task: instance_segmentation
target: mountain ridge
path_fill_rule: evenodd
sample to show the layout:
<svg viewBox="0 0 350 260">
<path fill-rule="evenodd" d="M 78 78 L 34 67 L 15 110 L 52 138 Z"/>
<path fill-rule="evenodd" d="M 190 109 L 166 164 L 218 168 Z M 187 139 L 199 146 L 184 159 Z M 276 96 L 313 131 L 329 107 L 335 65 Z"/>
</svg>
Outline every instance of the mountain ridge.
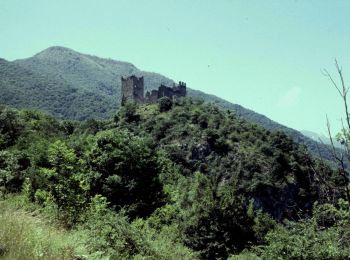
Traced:
<svg viewBox="0 0 350 260">
<path fill-rule="evenodd" d="M 121 86 L 120 77 L 133 75 L 144 76 L 145 90 L 157 89 L 160 84 L 172 85 L 175 81 L 158 73 L 142 71 L 131 63 L 107 58 L 101 58 L 93 55 L 81 53 L 69 48 L 58 46 L 52 46 L 40 52 L 29 58 L 15 60 L 7 63 L 13 69 L 26 71 L 25 74 L 31 73 L 33 79 L 24 84 L 28 77 L 24 79 L 18 78 L 14 75 L 16 81 L 8 86 L 12 76 L 7 75 L 7 79 L 4 83 L 4 73 L 0 74 L 0 101 L 4 104 L 21 108 L 25 107 L 43 110 L 62 118 L 82 120 L 93 118 L 107 118 L 112 116 L 120 105 L 120 92 Z M 207 102 L 212 102 L 225 109 L 233 110 L 236 114 L 244 119 L 262 126 L 269 130 L 283 131 L 291 136 L 299 143 L 305 144 L 314 155 L 330 160 L 332 157 L 327 147 L 305 136 L 301 132 L 278 123 L 261 114 L 237 104 L 231 103 L 217 96 L 188 88 L 188 96 L 202 99 Z M 40 95 L 37 90 L 48 84 L 52 89 L 46 89 L 45 95 Z M 17 98 L 14 89 L 20 92 L 25 92 L 22 96 L 22 104 L 21 98 Z M 28 95 L 33 102 L 27 102 L 24 97 Z M 61 93 L 59 97 L 55 97 L 55 92 Z M 45 105 L 39 104 L 49 98 Z M 7 97 L 10 91 L 12 98 Z M 55 104 L 54 109 L 49 103 Z"/>
</svg>

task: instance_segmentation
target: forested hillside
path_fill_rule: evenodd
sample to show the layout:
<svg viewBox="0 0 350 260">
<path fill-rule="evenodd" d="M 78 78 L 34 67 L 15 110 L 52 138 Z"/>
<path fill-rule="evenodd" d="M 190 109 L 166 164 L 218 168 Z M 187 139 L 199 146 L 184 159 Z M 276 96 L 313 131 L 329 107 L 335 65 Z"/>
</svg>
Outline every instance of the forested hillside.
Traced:
<svg viewBox="0 0 350 260">
<path fill-rule="evenodd" d="M 215 105 L 188 98 L 172 101 L 164 97 L 157 104 L 139 105 L 128 103 L 117 111 L 111 119 L 101 121 L 92 119 L 84 122 L 70 121 L 61 121 L 38 112 L 2 107 L 0 111 L 0 182 L 2 198 L 0 216 L 4 224 L 10 221 L 8 211 L 21 209 L 51 220 L 69 233 L 66 237 L 80 236 L 79 244 L 58 243 L 60 250 L 52 244 L 47 245 L 54 257 L 70 259 L 96 259 L 107 257 L 114 259 L 142 258 L 159 259 L 269 259 L 344 259 L 350 256 L 349 246 L 350 218 L 340 173 L 318 160 L 311 157 L 306 149 L 281 132 L 270 131 L 242 119 L 235 113 L 221 109 Z M 6 232 L 0 233 L 1 255 L 9 257 L 23 247 L 25 233 L 14 242 Z M 24 248 L 35 255 L 40 244 L 40 238 Z"/>
<path fill-rule="evenodd" d="M 168 85 L 172 85 L 173 81 L 157 73 L 143 72 L 130 63 L 113 60 L 109 59 L 105 59 L 94 56 L 79 53 L 67 48 L 59 47 L 51 47 L 27 59 L 13 61 L 15 64 L 33 72 L 43 74 L 52 79 L 65 82 L 70 86 L 79 90 L 86 91 L 98 94 L 103 98 L 97 102 L 99 106 L 104 109 L 105 113 L 92 113 L 86 118 L 107 118 L 114 114 L 116 110 L 120 105 L 121 99 L 121 76 L 127 77 L 131 75 L 144 76 L 145 90 L 158 88 L 161 83 Z M 64 117 L 71 119 L 75 119 L 82 120 L 79 114 L 75 116 L 68 116 L 68 114 Z M 93 103 L 91 106 L 89 100 L 85 103 L 85 107 L 95 107 Z M 67 109 L 66 114 L 70 111 Z"/>
<path fill-rule="evenodd" d="M 96 57 L 80 53 L 64 47 L 51 47 L 29 58 L 12 62 L 0 60 L 0 103 L 20 108 L 30 108 L 48 112 L 57 117 L 69 119 L 82 120 L 94 118 L 99 119 L 106 119 L 113 115 L 120 104 L 120 90 L 121 86 L 120 77 L 134 74 L 145 78 L 145 90 L 156 89 L 162 83 L 170 86 L 174 81 L 157 73 L 145 72 L 140 70 L 130 63 Z M 293 137 L 294 141 L 305 144 L 314 155 L 329 160 L 333 160 L 330 150 L 324 145 L 317 142 L 295 130 L 279 124 L 262 115 L 236 104 L 231 103 L 218 97 L 195 90 L 189 88 L 188 93 L 191 97 L 200 98 L 208 102 L 214 102 L 219 106 L 233 111 L 244 119 L 262 126 L 270 130 L 280 130 Z"/>
<path fill-rule="evenodd" d="M 112 98 L 97 92 L 93 92 L 86 89 L 80 89 L 63 80 L 56 80 L 49 76 L 40 72 L 34 72 L 10 62 L 0 59 L 0 103 L 8 105 L 18 108 L 30 108 L 45 111 L 59 118 L 74 118 L 79 120 L 83 120 L 91 117 L 91 115 L 101 118 L 108 114 L 107 110 L 113 108 L 100 105 L 107 99 L 112 99 Z"/>
</svg>

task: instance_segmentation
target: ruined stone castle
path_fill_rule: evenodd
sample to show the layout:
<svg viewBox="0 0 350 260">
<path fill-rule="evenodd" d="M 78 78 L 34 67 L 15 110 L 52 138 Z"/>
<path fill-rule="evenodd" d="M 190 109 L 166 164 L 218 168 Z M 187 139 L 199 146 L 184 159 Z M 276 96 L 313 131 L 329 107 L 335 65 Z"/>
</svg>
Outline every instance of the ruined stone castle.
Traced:
<svg viewBox="0 0 350 260">
<path fill-rule="evenodd" d="M 137 103 L 152 103 L 156 102 L 160 98 L 164 97 L 168 97 L 171 99 L 182 97 L 185 97 L 187 94 L 186 84 L 183 82 L 179 82 L 179 84 L 174 83 L 173 87 L 169 87 L 162 84 L 159 86 L 158 90 L 147 91 L 145 95 L 144 90 L 144 78 L 142 77 L 139 78 L 133 75 L 127 78 L 121 77 L 122 86 L 121 88 L 122 100 L 122 104 L 128 101 L 133 101 Z"/>
</svg>

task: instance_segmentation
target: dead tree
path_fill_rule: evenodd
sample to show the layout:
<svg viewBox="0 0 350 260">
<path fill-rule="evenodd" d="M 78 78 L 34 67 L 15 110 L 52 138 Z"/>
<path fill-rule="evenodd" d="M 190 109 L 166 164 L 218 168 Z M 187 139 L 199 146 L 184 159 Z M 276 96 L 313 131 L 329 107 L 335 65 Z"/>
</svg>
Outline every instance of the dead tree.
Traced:
<svg viewBox="0 0 350 260">
<path fill-rule="evenodd" d="M 349 181 L 349 173 L 346 166 L 346 160 L 350 161 L 349 143 L 350 141 L 350 116 L 349 114 L 347 97 L 349 89 L 345 84 L 342 69 L 339 65 L 337 60 L 335 58 L 335 66 L 340 80 L 340 84 L 336 82 L 329 72 L 325 68 L 322 73 L 331 81 L 333 85 L 336 89 L 341 97 L 344 106 L 345 114 L 346 124 L 342 123 L 342 127 L 341 132 L 338 139 L 343 147 L 339 152 L 335 147 L 335 146 L 328 117 L 327 118 L 327 127 L 329 139 L 330 139 L 332 156 L 333 156 L 334 160 L 338 165 L 344 182 L 344 188 L 349 209 L 350 209 L 350 204 Z"/>
</svg>

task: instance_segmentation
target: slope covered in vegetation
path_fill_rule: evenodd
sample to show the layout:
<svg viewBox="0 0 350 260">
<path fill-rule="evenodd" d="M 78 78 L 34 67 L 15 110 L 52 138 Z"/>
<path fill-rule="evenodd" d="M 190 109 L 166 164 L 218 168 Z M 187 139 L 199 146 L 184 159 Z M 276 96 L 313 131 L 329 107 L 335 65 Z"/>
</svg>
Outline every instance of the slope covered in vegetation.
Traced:
<svg viewBox="0 0 350 260">
<path fill-rule="evenodd" d="M 0 111 L 0 183 L 3 201 L 7 202 L 16 194 L 36 206 L 42 214 L 46 214 L 69 232 L 79 232 L 87 258 L 117 258 L 204 259 L 224 258 L 239 254 L 266 259 L 291 258 L 343 258 L 349 256 L 349 214 L 344 197 L 343 183 L 338 172 L 334 171 L 322 162 L 312 158 L 304 147 L 299 146 L 283 133 L 270 131 L 244 121 L 231 112 L 222 111 L 218 107 L 186 98 L 173 102 L 165 98 L 157 104 L 139 106 L 130 103 L 121 108 L 112 119 L 103 121 L 91 120 L 83 122 L 61 121 L 40 113 L 26 110 L 19 111 L 3 107 Z M 1 253 L 5 256 L 14 253 L 4 237 L 0 237 L 0 244 L 5 245 Z"/>
<path fill-rule="evenodd" d="M 0 59 L 0 96 L 1 104 L 10 105 L 17 108 L 30 108 L 45 111 L 59 118 L 74 118 L 80 120 L 88 119 L 92 115 L 102 118 L 107 114 L 107 109 L 111 110 L 113 107 L 106 108 L 100 105 L 106 98 L 113 99 L 98 93 L 94 93 L 86 89 L 80 89 L 73 86 L 64 80 L 56 80 L 43 73 L 31 71 L 8 61 Z"/>
<path fill-rule="evenodd" d="M 142 71 L 130 63 L 107 59 L 80 53 L 64 47 L 51 47 L 29 58 L 8 62 L 4 60 L 0 60 L 0 103 L 19 108 L 32 108 L 47 112 L 57 117 L 68 119 L 83 120 L 94 118 L 105 119 L 113 115 L 120 104 L 120 77 L 134 74 L 138 76 L 144 76 L 146 90 L 155 89 L 161 84 L 172 85 L 172 80 L 159 74 Z M 297 131 L 279 124 L 262 115 L 236 104 L 231 103 L 221 98 L 188 88 L 188 96 L 202 99 L 207 102 L 213 102 L 223 108 L 231 110 L 237 115 L 249 121 L 260 125 L 270 130 L 279 130 L 293 137 L 294 142 L 305 144 L 311 152 L 315 155 L 328 160 L 333 160 L 331 153 L 327 147 L 303 135 Z"/>
<path fill-rule="evenodd" d="M 15 259 L 51 259 L 55 260 L 68 259 L 76 259 L 80 255 L 86 255 L 87 251 L 84 244 L 85 239 L 83 233 L 76 231 L 68 231 L 59 227 L 58 223 L 50 222 L 49 213 L 39 213 L 40 206 L 30 203 L 25 196 L 16 196 L 0 201 L 0 221 L 1 225 L 0 232 L 0 258 L 12 260 Z"/>
</svg>

